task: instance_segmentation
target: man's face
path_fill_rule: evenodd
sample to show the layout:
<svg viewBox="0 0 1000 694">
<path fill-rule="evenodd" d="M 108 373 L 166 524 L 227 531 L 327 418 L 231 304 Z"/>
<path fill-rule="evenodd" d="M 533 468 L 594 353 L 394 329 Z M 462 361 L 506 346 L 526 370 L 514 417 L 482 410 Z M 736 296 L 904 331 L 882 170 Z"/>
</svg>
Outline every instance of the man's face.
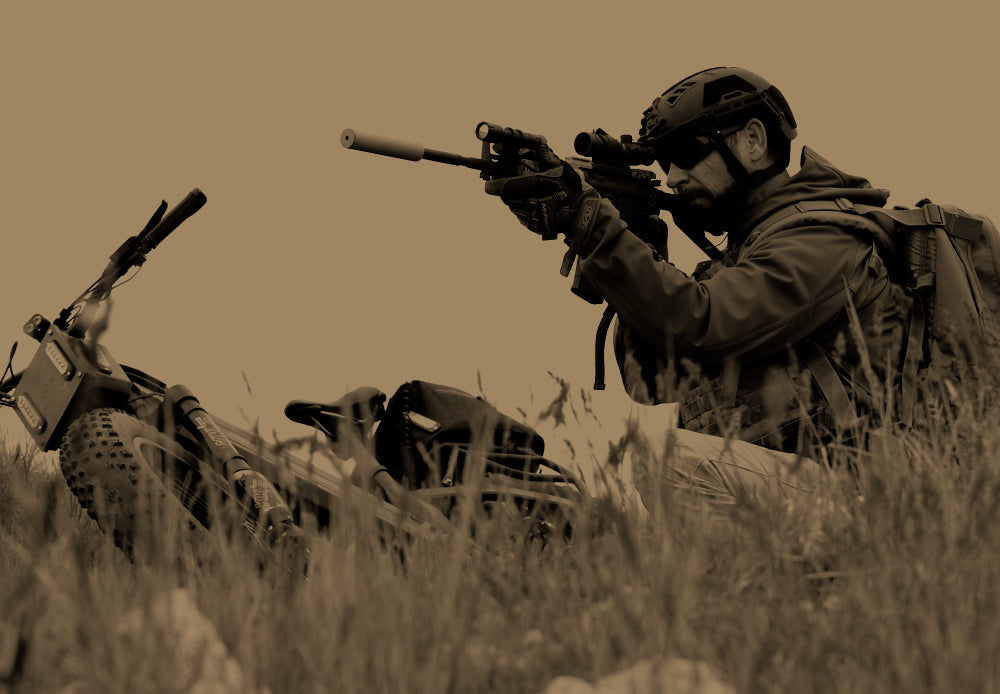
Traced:
<svg viewBox="0 0 1000 694">
<path fill-rule="evenodd" d="M 686 169 L 679 166 L 675 163 L 662 159 L 657 161 L 666 174 L 666 185 L 674 191 L 686 204 L 692 210 L 709 211 L 713 206 L 715 201 L 731 190 L 735 182 L 730 173 L 720 153 L 713 150 L 698 162 Z"/>
<path fill-rule="evenodd" d="M 730 218 L 746 206 L 746 193 L 738 186 L 717 146 L 729 147 L 736 157 L 740 156 L 729 142 L 735 138 L 727 136 L 724 144 L 716 145 L 719 139 L 699 136 L 685 140 L 674 141 L 667 147 L 662 148 L 657 161 L 666 174 L 666 185 L 673 190 L 682 204 L 672 211 L 675 223 L 683 229 L 696 232 L 706 232 L 716 235 L 724 233 L 728 230 Z"/>
</svg>

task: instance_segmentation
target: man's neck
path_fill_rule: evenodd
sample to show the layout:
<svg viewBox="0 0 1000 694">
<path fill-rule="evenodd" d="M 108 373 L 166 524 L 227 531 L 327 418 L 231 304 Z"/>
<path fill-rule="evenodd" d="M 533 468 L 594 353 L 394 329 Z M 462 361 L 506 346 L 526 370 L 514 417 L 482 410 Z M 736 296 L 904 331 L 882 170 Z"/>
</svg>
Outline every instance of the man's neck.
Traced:
<svg viewBox="0 0 1000 694">
<path fill-rule="evenodd" d="M 765 181 L 751 192 L 748 197 L 748 209 L 752 209 L 765 200 L 771 197 L 776 190 L 787 184 L 791 178 L 786 169 L 778 174 L 770 178 Z"/>
<path fill-rule="evenodd" d="M 741 245 L 750 229 L 746 228 L 746 224 L 753 216 L 754 210 L 761 204 L 773 196 L 776 191 L 788 183 L 790 176 L 786 169 L 766 180 L 747 195 L 742 209 L 726 226 L 728 233 L 727 247 L 732 248 Z"/>
</svg>

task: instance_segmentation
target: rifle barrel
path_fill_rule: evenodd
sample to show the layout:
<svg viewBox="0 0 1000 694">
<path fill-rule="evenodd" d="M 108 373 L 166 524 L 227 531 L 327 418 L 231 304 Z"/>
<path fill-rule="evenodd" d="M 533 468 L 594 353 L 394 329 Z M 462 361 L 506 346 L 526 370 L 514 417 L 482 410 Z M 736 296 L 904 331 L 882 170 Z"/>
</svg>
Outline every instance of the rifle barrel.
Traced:
<svg viewBox="0 0 1000 694">
<path fill-rule="evenodd" d="M 424 158 L 428 160 L 433 161 L 476 169 L 482 171 L 487 170 L 491 163 L 480 158 L 463 156 L 429 148 L 424 150 Z"/>
<path fill-rule="evenodd" d="M 463 166 L 479 170 L 483 170 L 490 164 L 479 158 L 462 156 L 438 150 L 426 148 L 419 144 L 361 132 L 348 128 L 343 131 L 341 137 L 341 143 L 345 148 L 412 161 L 419 161 L 423 159 L 452 165 Z"/>
</svg>

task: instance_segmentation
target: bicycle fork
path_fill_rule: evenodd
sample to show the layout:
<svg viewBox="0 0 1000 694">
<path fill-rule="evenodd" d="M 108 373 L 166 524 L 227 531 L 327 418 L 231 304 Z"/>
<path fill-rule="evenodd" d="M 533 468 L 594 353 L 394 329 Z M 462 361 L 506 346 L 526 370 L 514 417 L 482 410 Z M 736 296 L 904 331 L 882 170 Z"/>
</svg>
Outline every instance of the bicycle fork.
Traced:
<svg viewBox="0 0 1000 694">
<path fill-rule="evenodd" d="M 204 447 L 216 468 L 224 471 L 226 478 L 234 487 L 241 502 L 248 507 L 242 523 L 255 537 L 261 531 L 272 541 L 287 533 L 295 534 L 295 525 L 290 508 L 273 484 L 262 474 L 252 469 L 245 457 L 240 453 L 189 389 L 182 385 L 175 385 L 167 389 L 164 395 L 164 412 L 172 414 L 176 422 L 195 437 Z"/>
</svg>

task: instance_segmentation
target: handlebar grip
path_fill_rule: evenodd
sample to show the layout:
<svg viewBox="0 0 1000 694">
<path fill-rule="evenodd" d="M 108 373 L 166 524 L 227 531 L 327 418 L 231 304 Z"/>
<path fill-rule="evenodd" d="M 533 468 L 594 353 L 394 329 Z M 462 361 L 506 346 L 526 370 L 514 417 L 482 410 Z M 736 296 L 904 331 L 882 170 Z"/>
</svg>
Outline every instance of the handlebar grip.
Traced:
<svg viewBox="0 0 1000 694">
<path fill-rule="evenodd" d="M 349 128 L 343 131 L 341 137 L 341 143 L 343 147 L 350 149 L 412 161 L 420 161 L 424 156 L 426 150 L 422 145 L 365 133 L 361 133 Z"/>
<path fill-rule="evenodd" d="M 158 224 L 143 235 L 139 240 L 145 252 L 149 252 L 155 248 L 173 231 L 182 223 L 198 211 L 208 201 L 205 195 L 200 189 L 195 188 L 179 203 L 165 214 Z"/>
</svg>

